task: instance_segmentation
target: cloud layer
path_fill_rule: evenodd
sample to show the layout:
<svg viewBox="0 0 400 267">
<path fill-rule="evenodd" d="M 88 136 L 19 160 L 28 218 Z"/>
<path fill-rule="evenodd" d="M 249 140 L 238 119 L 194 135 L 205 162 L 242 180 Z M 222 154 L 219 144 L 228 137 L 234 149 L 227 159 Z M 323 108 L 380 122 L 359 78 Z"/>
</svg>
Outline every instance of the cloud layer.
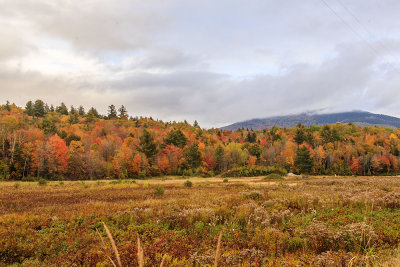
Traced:
<svg viewBox="0 0 400 267">
<path fill-rule="evenodd" d="M 216 127 L 247 119 L 315 110 L 336 111 L 360 109 L 400 116 L 397 103 L 400 99 L 400 22 L 398 18 L 400 2 L 393 0 L 382 1 L 374 0 L 359 1 L 325 0 L 338 16 L 320 1 L 248 1 L 230 0 L 212 1 L 156 0 L 142 1 L 123 0 L 69 1 L 5 0 L 0 3 L 1 36 L 0 49 L 0 100 L 24 105 L 28 100 L 39 98 L 56 105 L 62 101 L 70 105 L 96 106 L 103 113 L 109 104 L 125 105 L 131 115 L 151 116 L 165 120 L 198 120 L 204 127 Z"/>
</svg>

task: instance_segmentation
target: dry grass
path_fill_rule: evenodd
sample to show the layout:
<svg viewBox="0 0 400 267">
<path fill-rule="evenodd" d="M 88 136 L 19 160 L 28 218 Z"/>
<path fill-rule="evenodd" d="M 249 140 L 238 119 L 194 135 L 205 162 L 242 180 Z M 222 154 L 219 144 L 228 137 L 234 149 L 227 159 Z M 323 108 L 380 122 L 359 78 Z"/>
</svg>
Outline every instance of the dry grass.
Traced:
<svg viewBox="0 0 400 267">
<path fill-rule="evenodd" d="M 260 178 L 231 178 L 227 184 L 220 178 L 194 178 L 192 188 L 183 187 L 184 179 L 125 182 L 119 184 L 104 182 L 87 182 L 88 188 L 79 182 L 66 182 L 62 185 L 51 181 L 46 187 L 22 182 L 19 188 L 0 182 L 0 266 L 17 263 L 26 266 L 87 265 L 140 266 L 291 266 L 295 265 L 322 266 L 335 266 L 341 264 L 356 266 L 371 264 L 378 266 L 397 266 L 400 258 L 391 248 L 396 247 L 400 241 L 400 178 L 374 177 L 330 178 L 313 177 L 290 179 L 265 184 Z M 165 189 L 165 195 L 154 197 L 153 188 L 161 184 Z M 101 235 L 98 231 L 104 227 L 105 234 Z M 222 231 L 224 237 L 222 254 Z M 102 238 L 107 234 L 108 241 Z"/>
</svg>

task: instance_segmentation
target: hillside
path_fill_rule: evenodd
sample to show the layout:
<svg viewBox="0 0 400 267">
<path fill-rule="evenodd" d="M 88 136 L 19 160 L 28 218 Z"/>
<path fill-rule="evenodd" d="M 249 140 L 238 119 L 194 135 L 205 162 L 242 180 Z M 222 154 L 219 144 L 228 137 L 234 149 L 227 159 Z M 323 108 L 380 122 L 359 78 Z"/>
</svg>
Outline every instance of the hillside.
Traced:
<svg viewBox="0 0 400 267">
<path fill-rule="evenodd" d="M 122 105 L 118 110 L 112 105 L 108 106 L 108 115 L 100 115 L 94 106 L 87 111 L 82 107 L 69 109 L 62 103 L 58 106 L 49 105 L 40 100 L 29 101 L 23 109 L 13 104 L 0 105 L 0 180 L 67 179 L 76 180 L 114 178 L 141 178 L 167 175 L 200 176 L 206 177 L 220 175 L 224 177 L 265 175 L 272 172 L 287 172 L 318 174 L 366 175 L 377 174 L 400 174 L 400 129 L 391 129 L 379 127 L 362 127 L 346 124 L 334 124 L 322 126 L 282 128 L 276 127 L 270 130 L 257 131 L 249 130 L 232 131 L 217 129 L 201 129 L 196 122 L 192 125 L 186 122 L 165 122 L 148 118 L 130 116 Z M 314 122 L 323 123 L 336 122 L 339 117 L 341 122 L 345 122 L 350 116 L 330 115 L 317 116 Z M 368 113 L 371 121 L 379 120 L 385 124 L 394 124 L 386 117 L 381 117 Z M 304 119 L 302 123 L 307 125 L 311 122 Z M 350 114 L 357 119 L 357 113 Z M 293 119 L 292 123 L 296 124 L 298 120 Z"/>
<path fill-rule="evenodd" d="M 294 115 L 280 116 L 257 119 L 253 119 L 232 124 L 221 128 L 227 130 L 236 130 L 239 128 L 246 128 L 255 130 L 259 130 L 267 128 L 270 129 L 275 126 L 290 128 L 295 126 L 299 123 L 307 126 L 314 125 L 322 125 L 340 123 L 352 123 L 361 127 L 370 126 L 375 126 L 375 125 L 388 128 L 400 128 L 400 119 L 395 117 L 362 111 L 351 111 L 353 112 L 348 112 L 325 114 L 306 114 L 306 113 Z"/>
</svg>

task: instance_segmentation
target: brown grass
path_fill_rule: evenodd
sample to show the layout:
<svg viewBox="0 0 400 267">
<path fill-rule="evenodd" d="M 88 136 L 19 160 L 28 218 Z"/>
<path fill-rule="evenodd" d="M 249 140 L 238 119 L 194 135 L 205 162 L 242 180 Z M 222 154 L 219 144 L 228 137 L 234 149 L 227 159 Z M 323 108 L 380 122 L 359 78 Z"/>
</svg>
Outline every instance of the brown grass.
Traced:
<svg viewBox="0 0 400 267">
<path fill-rule="evenodd" d="M 111 244 L 119 267 L 122 267 L 122 263 L 121 262 L 119 253 L 117 248 L 115 244 L 115 242 L 108 228 L 104 222 L 103 221 L 103 225 L 105 229 L 107 235 L 109 239 Z"/>
</svg>

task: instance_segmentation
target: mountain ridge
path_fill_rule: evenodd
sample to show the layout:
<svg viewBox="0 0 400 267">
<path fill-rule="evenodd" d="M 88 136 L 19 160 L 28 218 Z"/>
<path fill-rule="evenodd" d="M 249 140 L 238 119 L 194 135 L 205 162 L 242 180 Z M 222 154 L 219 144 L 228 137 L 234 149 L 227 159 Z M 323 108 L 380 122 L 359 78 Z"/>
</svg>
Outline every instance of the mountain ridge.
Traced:
<svg viewBox="0 0 400 267">
<path fill-rule="evenodd" d="M 361 127 L 370 126 L 379 126 L 387 128 L 400 128 L 400 118 L 386 115 L 373 113 L 366 111 L 349 111 L 347 112 L 330 113 L 322 114 L 304 113 L 282 116 L 277 116 L 262 118 L 256 118 L 235 123 L 222 127 L 223 130 L 236 130 L 239 128 L 246 128 L 255 130 L 270 129 L 275 126 L 283 128 L 289 128 L 295 126 L 299 123 L 307 126 L 314 125 L 321 125 L 339 123 L 352 123 Z"/>
</svg>

